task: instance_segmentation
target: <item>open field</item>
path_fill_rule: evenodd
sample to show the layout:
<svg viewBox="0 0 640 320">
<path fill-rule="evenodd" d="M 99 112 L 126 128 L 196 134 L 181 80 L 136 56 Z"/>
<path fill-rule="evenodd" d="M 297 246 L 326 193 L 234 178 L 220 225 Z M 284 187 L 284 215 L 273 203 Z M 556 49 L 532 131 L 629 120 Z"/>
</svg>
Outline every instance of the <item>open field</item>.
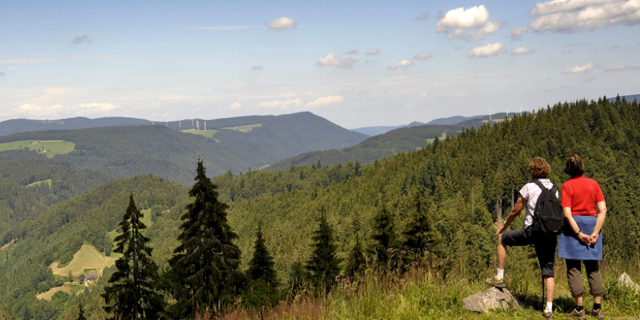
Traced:
<svg viewBox="0 0 640 320">
<path fill-rule="evenodd" d="M 54 275 L 68 276 L 70 271 L 74 277 L 86 272 L 84 271 L 95 270 L 98 275 L 101 275 L 104 268 L 115 264 L 116 257 L 114 256 L 106 257 L 95 249 L 92 245 L 84 244 L 79 251 L 75 253 L 71 262 L 66 266 L 62 268 L 58 268 L 58 262 L 53 262 L 50 266 Z"/>
<path fill-rule="evenodd" d="M 71 294 L 71 289 L 68 285 L 64 285 L 59 287 L 55 287 L 46 292 L 37 295 L 36 297 L 41 300 L 43 299 L 47 300 L 51 300 L 52 297 L 56 292 L 61 291 Z"/>
<path fill-rule="evenodd" d="M 26 148 L 30 150 L 36 150 L 37 152 L 46 154 L 48 158 L 52 158 L 54 156 L 58 154 L 67 154 L 75 149 L 75 145 L 73 142 L 60 140 L 22 140 L 20 141 L 16 141 L 4 143 L 0 143 L 0 152 L 10 150 L 22 150 Z"/>
<path fill-rule="evenodd" d="M 232 127 L 226 127 L 222 129 L 238 131 L 243 132 L 251 132 L 254 128 L 261 127 L 263 127 L 262 126 L 261 122 L 260 124 L 255 124 L 242 126 Z"/>
<path fill-rule="evenodd" d="M 444 140 L 446 137 L 446 132 L 444 132 L 438 137 L 440 141 Z M 429 144 L 433 143 L 435 140 L 435 138 L 430 138 L 432 139 L 426 139 Z"/>
<path fill-rule="evenodd" d="M 52 181 L 51 179 L 47 179 L 47 180 L 38 181 L 30 184 L 25 187 L 30 187 L 37 186 L 43 184 L 47 184 L 50 189 L 52 185 Z"/>
<path fill-rule="evenodd" d="M 219 131 L 217 130 L 203 130 L 189 129 L 187 130 L 181 130 L 181 132 L 193 134 L 201 135 L 208 138 L 212 138 L 215 133 Z"/>
</svg>

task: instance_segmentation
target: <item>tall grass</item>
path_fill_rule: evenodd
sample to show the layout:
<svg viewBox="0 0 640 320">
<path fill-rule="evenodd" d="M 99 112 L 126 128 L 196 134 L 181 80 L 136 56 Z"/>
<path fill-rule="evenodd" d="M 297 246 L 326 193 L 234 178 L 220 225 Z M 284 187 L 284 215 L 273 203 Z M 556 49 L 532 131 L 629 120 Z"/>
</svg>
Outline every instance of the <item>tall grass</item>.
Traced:
<svg viewBox="0 0 640 320">
<path fill-rule="evenodd" d="M 464 309 L 462 300 L 469 295 L 488 289 L 481 279 L 467 279 L 451 275 L 444 277 L 440 273 L 423 269 L 413 269 L 402 275 L 368 270 L 357 280 L 344 280 L 336 285 L 328 296 L 314 297 L 310 294 L 299 295 L 291 301 L 281 303 L 273 309 L 260 312 L 252 312 L 239 308 L 219 318 L 224 320 L 241 319 L 466 319 L 541 319 L 542 299 L 542 290 L 539 272 L 531 272 L 530 261 L 520 262 L 515 261 L 507 276 L 510 289 L 521 300 L 522 308 L 518 309 L 493 311 L 489 314 L 481 314 Z M 603 309 L 608 319 L 640 319 L 640 293 L 617 284 L 617 278 L 623 271 L 629 273 L 635 279 L 640 280 L 638 266 L 633 270 L 622 270 L 610 264 L 605 264 L 602 269 L 606 291 L 603 297 Z M 569 312 L 573 306 L 573 299 L 569 293 L 563 259 L 558 261 L 556 269 L 555 319 L 565 319 L 564 312 Z M 585 308 L 590 311 L 593 300 L 588 293 L 585 297 Z M 587 290 L 589 285 L 584 277 Z"/>
</svg>

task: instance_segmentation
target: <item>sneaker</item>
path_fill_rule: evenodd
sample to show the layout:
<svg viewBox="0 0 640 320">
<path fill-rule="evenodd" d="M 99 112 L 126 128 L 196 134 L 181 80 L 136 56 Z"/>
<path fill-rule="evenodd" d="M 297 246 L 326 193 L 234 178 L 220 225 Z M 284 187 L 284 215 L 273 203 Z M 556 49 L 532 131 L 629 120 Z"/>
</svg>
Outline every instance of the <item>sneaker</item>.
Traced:
<svg viewBox="0 0 640 320">
<path fill-rule="evenodd" d="M 583 310 L 578 312 L 577 309 L 574 308 L 572 312 L 567 314 L 566 315 L 567 318 L 570 318 L 584 320 L 586 319 L 586 313 L 584 309 Z"/>
<path fill-rule="evenodd" d="M 543 314 L 543 317 L 547 320 L 551 320 L 555 319 L 553 317 L 553 312 L 549 312 L 543 311 L 542 316 Z"/>
<path fill-rule="evenodd" d="M 589 315 L 598 319 L 603 319 L 605 318 L 603 313 L 602 309 L 593 309 L 589 314 Z"/>
<path fill-rule="evenodd" d="M 485 283 L 486 283 L 497 288 L 506 288 L 506 281 L 505 283 L 504 279 L 498 279 L 497 276 L 493 276 L 493 277 L 485 279 Z"/>
</svg>

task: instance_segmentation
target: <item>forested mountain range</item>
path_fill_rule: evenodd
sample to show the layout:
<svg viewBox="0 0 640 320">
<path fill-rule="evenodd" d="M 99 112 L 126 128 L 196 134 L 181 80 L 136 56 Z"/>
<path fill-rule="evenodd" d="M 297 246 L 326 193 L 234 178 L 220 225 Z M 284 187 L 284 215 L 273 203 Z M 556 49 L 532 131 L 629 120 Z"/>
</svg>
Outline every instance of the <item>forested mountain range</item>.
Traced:
<svg viewBox="0 0 640 320">
<path fill-rule="evenodd" d="M 416 121 L 412 122 L 407 125 L 389 126 L 383 126 L 365 127 L 353 129 L 351 130 L 358 132 L 371 136 L 379 135 L 394 130 L 402 128 L 409 128 L 417 126 L 428 125 L 432 124 L 435 125 L 453 125 L 459 123 L 463 121 L 470 120 L 481 116 L 470 117 L 460 116 L 451 116 L 453 117 L 440 118 L 432 120 L 426 123 Z"/>
<path fill-rule="evenodd" d="M 384 211 L 390 214 L 394 231 L 393 248 L 401 249 L 406 228 L 417 210 L 426 210 L 434 243 L 432 247 L 432 265 L 446 276 L 473 281 L 494 267 L 496 207 L 507 208 L 515 191 L 529 180 L 527 164 L 535 156 L 545 157 L 552 166 L 551 180 L 559 186 L 569 178 L 562 171 L 564 158 L 573 153 L 581 155 L 587 167 L 586 175 L 599 181 L 610 210 L 604 228 L 605 264 L 614 261 L 617 266 L 635 266 L 640 256 L 640 245 L 635 235 L 640 232 L 640 212 L 634 206 L 640 199 L 636 192 L 640 187 L 640 105 L 622 100 L 600 100 L 559 104 L 535 113 L 515 116 L 506 121 L 460 130 L 457 136 L 438 139 L 418 150 L 404 152 L 364 165 L 353 161 L 331 166 L 290 166 L 287 170 L 253 171 L 237 174 L 228 172 L 214 178 L 222 201 L 229 204 L 229 223 L 240 237 L 237 242 L 243 254 L 242 260 L 245 265 L 252 253 L 255 228 L 261 225 L 279 277 L 285 280 L 295 262 L 307 262 L 311 252 L 309 235 L 315 230 L 319 216 L 324 214 L 333 228 L 339 257 L 346 258 L 358 237 L 367 249 L 373 248 L 374 217 Z M 117 230 L 117 223 L 125 212 L 128 196 L 132 193 L 140 209 L 149 209 L 153 223 L 146 232 L 154 249 L 154 259 L 163 267 L 175 246 L 180 216 L 189 200 L 186 186 L 148 175 L 101 183 L 100 177 L 71 193 L 41 194 L 23 184 L 50 179 L 36 170 L 32 179 L 21 177 L 29 168 L 13 160 L 0 169 L 5 188 L 24 199 L 7 201 L 7 206 L 24 213 L 23 218 L 3 227 L 1 238 L 4 245 L 15 239 L 19 240 L 0 250 L 0 312 L 7 309 L 21 319 L 77 318 L 79 304 L 83 304 L 87 316 L 103 316 L 100 283 L 78 295 L 60 295 L 51 301 L 35 299 L 35 295 L 55 286 L 57 279 L 48 266 L 55 261 L 64 265 L 83 244 L 90 244 L 106 254 L 112 245 L 110 234 Z M 529 247 L 510 251 L 511 258 L 523 272 L 535 272 L 537 265 Z M 32 152 L 2 152 L 0 158 L 30 160 L 35 167 L 46 159 Z M 193 179 L 195 163 L 192 159 L 188 174 L 183 180 Z M 78 179 L 89 179 L 90 170 L 78 174 Z M 150 125 L 161 138 L 166 130 Z M 100 148 L 82 140 L 78 140 L 81 146 Z M 51 168 L 64 171 L 64 161 Z M 101 184 L 84 192 L 91 182 Z M 523 221 L 515 221 L 513 227 L 520 227 Z M 125 131 L 133 138 L 136 131 Z"/>
<path fill-rule="evenodd" d="M 29 131 L 64 130 L 68 130 L 90 128 L 98 127 L 121 126 L 150 125 L 151 121 L 142 119 L 119 117 L 114 117 L 90 119 L 83 117 L 70 118 L 55 120 L 42 120 L 16 119 L 8 120 L 0 122 L 0 136 Z"/>
<path fill-rule="evenodd" d="M 304 152 L 337 148 L 353 145 L 365 139 L 365 135 L 349 131 L 313 114 L 307 112 L 281 116 L 247 117 L 216 120 L 208 124 L 207 130 L 184 132 L 173 130 L 162 125 L 109 127 L 69 130 L 57 130 L 26 132 L 0 137 L 0 143 L 27 140 L 59 140 L 70 141 L 75 144 L 75 150 L 68 154 L 58 155 L 54 158 L 82 168 L 95 170 L 116 178 L 124 178 L 142 174 L 152 174 L 186 184 L 190 184 L 191 165 L 195 159 L 202 158 L 211 173 L 217 175 L 228 171 L 237 172 L 255 169 Z M 200 132 L 208 132 L 210 136 L 203 136 Z"/>
</svg>

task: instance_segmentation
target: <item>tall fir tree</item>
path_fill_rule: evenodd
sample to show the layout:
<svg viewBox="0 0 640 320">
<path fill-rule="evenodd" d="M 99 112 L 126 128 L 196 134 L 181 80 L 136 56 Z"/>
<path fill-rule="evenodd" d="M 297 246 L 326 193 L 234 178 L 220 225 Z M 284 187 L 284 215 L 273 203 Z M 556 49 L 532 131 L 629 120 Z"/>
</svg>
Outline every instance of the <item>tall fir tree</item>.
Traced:
<svg viewBox="0 0 640 320">
<path fill-rule="evenodd" d="M 414 201 L 415 209 L 411 215 L 411 219 L 403 232 L 404 238 L 404 243 L 403 248 L 410 252 L 415 260 L 419 260 L 426 255 L 431 246 L 435 240 L 432 234 L 431 222 L 423 203 L 422 194 L 421 190 L 416 190 Z"/>
<path fill-rule="evenodd" d="M 328 223 L 324 211 L 319 221 L 319 226 L 312 238 L 314 242 L 313 247 L 313 252 L 305 267 L 309 272 L 312 280 L 317 290 L 324 288 L 326 293 L 330 290 L 340 272 L 339 264 L 340 260 L 336 254 L 336 246 L 332 228 Z"/>
<path fill-rule="evenodd" d="M 254 281 L 262 280 L 268 284 L 275 287 L 279 285 L 276 275 L 273 258 L 267 249 L 261 226 L 258 226 L 256 233 L 256 240 L 254 246 L 254 251 L 252 259 L 250 260 L 248 269 L 246 273 L 249 278 Z"/>
<path fill-rule="evenodd" d="M 175 280 L 179 278 L 181 289 L 173 291 L 177 307 L 182 308 L 183 312 L 192 315 L 196 312 L 215 312 L 213 308 L 225 304 L 224 298 L 228 298 L 235 295 L 242 278 L 242 274 L 239 269 L 241 250 L 232 242 L 239 237 L 228 224 L 226 210 L 228 206 L 218 200 L 218 193 L 215 186 L 206 175 L 206 171 L 201 160 L 197 164 L 195 183 L 189 193 L 194 201 L 186 206 L 187 211 L 181 216 L 182 224 L 178 227 L 182 230 L 177 239 L 180 243 L 174 251 L 174 256 L 169 260 Z"/>
<path fill-rule="evenodd" d="M 363 271 L 366 266 L 366 258 L 364 249 L 361 243 L 358 235 L 356 233 L 356 242 L 349 255 L 346 263 L 345 270 L 345 274 L 352 277 L 358 274 Z"/>
<path fill-rule="evenodd" d="M 390 255 L 388 250 L 392 250 L 396 239 L 393 222 L 393 217 L 390 211 L 386 207 L 384 200 L 380 205 L 380 209 L 374 217 L 374 223 L 372 237 L 374 241 L 372 251 L 378 267 L 387 267 L 390 262 Z"/>
<path fill-rule="evenodd" d="M 130 195 L 128 207 L 119 225 L 123 232 L 115 238 L 116 248 L 112 251 L 123 254 L 115 263 L 117 270 L 112 275 L 102 295 L 105 300 L 105 310 L 112 315 L 114 319 L 130 319 L 157 318 L 162 309 L 164 301 L 156 289 L 157 279 L 157 266 L 151 257 L 152 249 L 146 243 L 150 240 L 140 232 L 147 227 L 141 220 L 143 214 L 137 209 L 132 195 Z"/>
</svg>

